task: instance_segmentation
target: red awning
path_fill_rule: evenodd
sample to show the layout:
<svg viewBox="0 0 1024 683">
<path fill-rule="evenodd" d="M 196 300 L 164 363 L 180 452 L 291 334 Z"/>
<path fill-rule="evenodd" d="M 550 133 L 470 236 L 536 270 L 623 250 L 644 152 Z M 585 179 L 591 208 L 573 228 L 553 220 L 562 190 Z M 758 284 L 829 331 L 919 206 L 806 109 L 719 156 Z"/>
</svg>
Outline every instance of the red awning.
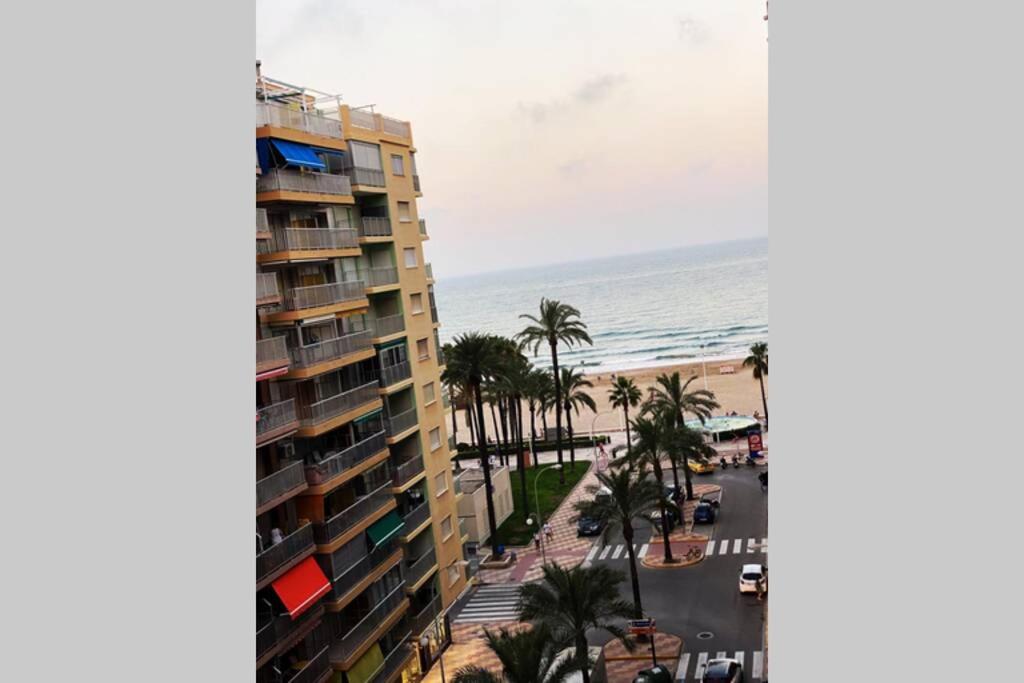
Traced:
<svg viewBox="0 0 1024 683">
<path fill-rule="evenodd" d="M 257 373 L 256 377 L 256 381 L 261 381 L 283 375 L 289 372 L 289 366 L 284 366 L 286 367 L 278 368 L 260 373 Z"/>
<path fill-rule="evenodd" d="M 283 575 L 272 583 L 272 587 L 287 609 L 291 617 L 295 619 L 315 603 L 317 599 L 329 592 L 331 587 L 328 580 L 313 557 L 309 557 Z"/>
</svg>

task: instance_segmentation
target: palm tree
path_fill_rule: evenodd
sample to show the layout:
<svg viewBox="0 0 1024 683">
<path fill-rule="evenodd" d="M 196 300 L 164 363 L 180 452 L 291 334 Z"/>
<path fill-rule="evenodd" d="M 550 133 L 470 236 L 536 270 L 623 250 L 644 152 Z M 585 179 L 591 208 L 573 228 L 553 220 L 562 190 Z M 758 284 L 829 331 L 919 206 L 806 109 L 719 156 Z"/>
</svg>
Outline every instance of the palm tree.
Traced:
<svg viewBox="0 0 1024 683">
<path fill-rule="evenodd" d="M 529 362 L 513 344 L 511 351 L 504 356 L 502 373 L 499 382 L 499 391 L 505 396 L 511 430 L 511 439 L 516 447 L 516 463 L 520 476 L 522 496 L 522 506 L 524 517 L 529 515 L 529 504 L 526 471 L 523 455 L 524 449 L 522 429 L 521 401 L 524 394 L 528 394 L 531 388 L 531 368 Z"/>
<path fill-rule="evenodd" d="M 550 371 L 546 370 L 538 370 L 539 394 L 539 407 L 543 431 L 543 435 L 542 440 L 546 440 L 548 432 L 547 416 L 553 404 L 554 390 L 554 382 Z"/>
<path fill-rule="evenodd" d="M 674 417 L 676 426 L 685 428 L 685 412 L 693 413 L 703 424 L 710 415 L 712 410 L 720 407 L 714 396 L 713 392 L 703 389 L 687 391 L 689 384 L 696 379 L 696 375 L 691 376 L 684 384 L 681 380 L 678 370 L 670 376 L 663 373 L 656 378 L 657 386 L 653 389 L 651 406 L 665 415 Z M 687 500 L 694 499 L 691 477 L 687 457 L 683 454 L 683 461 Z"/>
<path fill-rule="evenodd" d="M 520 586 L 518 607 L 521 619 L 549 627 L 556 641 L 575 644 L 578 669 L 582 674 L 583 683 L 590 683 L 589 660 L 586 634 L 589 629 L 601 629 L 621 640 L 629 650 L 633 645 L 616 621 L 631 618 L 633 606 L 618 597 L 618 588 L 624 577 L 621 573 L 601 564 L 585 568 L 578 566 L 566 569 L 556 564 L 546 564 L 542 567 L 543 578 L 539 581 Z"/>
<path fill-rule="evenodd" d="M 764 378 L 768 373 L 768 358 L 767 343 L 763 342 L 759 342 L 752 345 L 750 349 L 750 354 L 743 362 L 743 366 L 753 368 L 753 377 L 759 380 L 763 407 L 765 415 L 765 429 L 768 430 L 768 413 L 764 385 Z"/>
<path fill-rule="evenodd" d="M 554 382 L 554 396 L 562 397 L 557 352 L 559 343 L 564 343 L 571 348 L 576 344 L 594 344 L 586 330 L 587 325 L 579 319 L 580 313 L 576 308 L 558 301 L 541 298 L 539 316 L 535 317 L 527 314 L 519 315 L 533 323 L 522 330 L 516 337 L 524 347 L 531 347 L 535 356 L 542 343 L 547 343 L 550 349 Z M 562 425 L 561 402 L 556 400 L 556 445 L 558 464 L 563 465 L 561 423 Z M 559 469 L 560 483 L 565 484 L 565 467 Z"/>
<path fill-rule="evenodd" d="M 490 530 L 489 543 L 494 553 L 500 545 L 493 498 L 490 464 L 485 450 L 487 441 L 481 385 L 485 377 L 490 375 L 497 360 L 494 337 L 473 331 L 455 338 L 451 351 L 451 356 L 447 356 L 447 368 L 455 378 L 469 388 L 475 400 L 476 414 L 477 440 L 480 445 L 481 463 L 484 475 L 488 522 Z"/>
<path fill-rule="evenodd" d="M 664 493 L 664 475 L 661 463 L 662 455 L 665 447 L 668 430 L 664 420 L 655 415 L 643 414 L 633 420 L 633 429 L 638 438 L 637 447 L 628 458 L 612 463 L 618 466 L 624 462 L 637 471 L 637 476 L 642 477 L 646 476 L 646 469 L 649 465 L 653 471 L 660 491 Z M 667 522 L 669 515 L 669 506 L 663 494 L 659 499 L 659 507 L 662 521 L 660 525 L 664 549 L 664 563 L 674 562 L 669 539 L 669 526 Z"/>
<path fill-rule="evenodd" d="M 535 421 L 537 410 L 543 411 L 543 407 L 545 388 L 545 383 L 547 379 L 547 373 L 541 369 L 531 368 L 526 376 L 524 396 L 526 398 L 530 415 L 530 429 L 531 439 L 536 440 L 536 426 Z"/>
<path fill-rule="evenodd" d="M 575 469 L 574 434 L 572 420 L 572 412 L 579 414 L 581 406 L 586 407 L 596 413 L 596 405 L 591 396 L 581 389 L 587 387 L 592 388 L 593 384 L 579 371 L 574 368 L 562 368 L 561 372 L 562 404 L 566 415 L 569 440 L 571 469 Z"/>
<path fill-rule="evenodd" d="M 622 408 L 624 412 L 624 419 L 626 427 L 627 443 L 627 458 L 631 453 L 629 410 L 630 407 L 636 408 L 640 403 L 642 395 L 632 378 L 625 377 L 620 375 L 616 379 L 609 391 L 610 404 L 614 408 Z"/>
<path fill-rule="evenodd" d="M 633 596 L 634 618 L 641 619 L 643 615 L 635 553 L 633 545 L 634 535 L 633 520 L 642 517 L 659 506 L 663 498 L 663 490 L 641 472 L 636 477 L 630 470 L 620 469 L 597 474 L 599 485 L 587 486 L 588 493 L 595 494 L 602 486 L 612 492 L 606 496 L 595 496 L 591 499 L 577 502 L 574 507 L 581 514 L 591 518 L 604 520 L 606 524 L 602 536 L 602 543 L 606 544 L 615 529 L 621 528 L 629 559 Z"/>
<path fill-rule="evenodd" d="M 559 659 L 560 646 L 549 627 L 542 624 L 537 627 L 514 632 L 504 628 L 496 633 L 484 628 L 484 636 L 489 647 L 499 659 L 502 669 L 501 674 L 496 674 L 480 666 L 472 665 L 460 668 L 453 677 L 453 683 L 562 683 L 580 668 L 575 658 Z"/>
</svg>

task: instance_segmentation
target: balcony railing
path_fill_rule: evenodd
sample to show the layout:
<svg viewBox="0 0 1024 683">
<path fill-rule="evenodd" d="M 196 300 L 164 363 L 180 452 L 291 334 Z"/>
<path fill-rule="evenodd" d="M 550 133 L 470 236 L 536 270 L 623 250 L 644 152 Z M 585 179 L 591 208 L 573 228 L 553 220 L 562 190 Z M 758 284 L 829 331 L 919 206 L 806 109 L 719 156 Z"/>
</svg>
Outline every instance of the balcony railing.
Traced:
<svg viewBox="0 0 1024 683">
<path fill-rule="evenodd" d="M 398 269 L 393 267 L 374 267 L 368 269 L 368 286 L 383 286 L 397 284 L 399 280 L 398 275 Z"/>
<path fill-rule="evenodd" d="M 418 529 L 426 521 L 430 518 L 430 510 L 428 502 L 423 502 L 417 507 L 407 513 L 403 518 L 406 528 L 406 533 L 410 533 L 414 530 Z"/>
<path fill-rule="evenodd" d="M 431 321 L 436 324 L 439 320 L 436 306 L 432 305 L 428 308 L 430 308 Z"/>
<path fill-rule="evenodd" d="M 420 180 L 418 174 L 414 174 L 412 175 L 414 191 L 417 192 L 421 192 Z"/>
<path fill-rule="evenodd" d="M 380 127 L 374 114 L 370 111 L 355 109 L 350 109 L 349 114 L 350 122 L 352 126 L 370 130 L 379 130 Z"/>
<path fill-rule="evenodd" d="M 359 237 L 379 237 L 392 235 L 392 227 L 390 219 L 386 217 L 362 217 L 359 227 Z"/>
<path fill-rule="evenodd" d="M 436 342 L 437 340 L 435 336 L 435 346 L 438 365 L 442 366 L 446 365 L 446 359 L 440 344 Z M 447 408 L 450 402 L 444 406 Z"/>
<path fill-rule="evenodd" d="M 325 647 L 304 666 L 300 671 L 290 678 L 285 678 L 286 683 L 315 683 L 321 680 L 331 669 L 329 651 L 329 647 Z"/>
<path fill-rule="evenodd" d="M 386 422 L 388 436 L 393 437 L 409 429 L 417 424 L 417 418 L 415 408 L 411 408 L 407 410 L 389 417 Z"/>
<path fill-rule="evenodd" d="M 257 192 L 289 191 L 291 192 L 350 196 L 352 192 L 349 177 L 345 175 L 301 172 L 287 169 L 269 169 L 257 179 Z"/>
<path fill-rule="evenodd" d="M 282 469 L 258 481 L 256 486 L 257 500 L 257 509 L 288 492 L 306 484 L 304 463 L 300 461 L 282 461 Z"/>
<path fill-rule="evenodd" d="M 383 123 L 383 132 L 407 138 L 411 137 L 411 131 L 409 122 L 391 118 L 383 115 L 381 119 Z"/>
<path fill-rule="evenodd" d="M 434 279 L 434 277 L 431 263 L 426 263 L 424 267 L 425 273 L 427 279 Z"/>
<path fill-rule="evenodd" d="M 440 624 L 444 619 L 440 616 L 442 609 L 441 596 L 437 595 L 410 620 L 411 629 L 413 634 L 417 636 L 424 632 L 435 624 L 435 620 Z"/>
<path fill-rule="evenodd" d="M 358 237 L 354 229 L 330 228 L 287 228 L 273 230 L 272 251 L 301 251 L 334 250 L 358 247 Z"/>
<path fill-rule="evenodd" d="M 332 578 L 332 598 L 336 600 L 344 598 L 350 591 L 363 581 L 375 570 L 380 567 L 390 558 L 394 555 L 399 544 L 392 538 L 371 551 L 349 567 L 342 569 L 331 565 L 331 569 L 337 572 Z"/>
<path fill-rule="evenodd" d="M 385 187 L 385 177 L 382 170 L 354 166 L 345 169 L 350 179 L 352 184 L 361 186 L 380 187 Z"/>
<path fill-rule="evenodd" d="M 343 139 L 342 127 L 340 121 L 312 113 L 294 110 L 290 108 L 267 103 L 257 103 L 257 127 L 270 125 L 275 127 L 286 128 L 339 139 Z"/>
<path fill-rule="evenodd" d="M 410 362 L 404 361 L 393 365 L 382 366 L 380 374 L 380 385 L 383 387 L 388 387 L 412 377 Z"/>
<path fill-rule="evenodd" d="M 256 273 L 256 302 L 266 299 L 280 297 L 280 291 L 277 278 L 274 273 Z"/>
<path fill-rule="evenodd" d="M 288 292 L 285 301 L 285 306 L 289 311 L 301 310 L 342 303 L 348 301 L 360 299 L 365 297 L 365 285 L 361 280 L 291 288 Z"/>
<path fill-rule="evenodd" d="M 271 369 L 287 366 L 289 361 L 289 356 L 285 336 L 276 336 L 263 339 L 257 340 L 256 345 L 256 366 L 257 372 L 261 372 Z"/>
<path fill-rule="evenodd" d="M 412 635 L 411 631 L 398 639 L 399 643 L 392 652 L 385 657 L 384 661 L 375 676 L 371 679 L 373 683 L 382 683 L 391 679 L 400 669 L 412 652 L 412 646 L 405 642 Z"/>
<path fill-rule="evenodd" d="M 427 236 L 426 220 L 421 217 L 418 221 L 419 227 L 419 231 L 420 235 Z"/>
<path fill-rule="evenodd" d="M 261 437 L 269 434 L 297 421 L 296 409 L 294 399 L 288 399 L 257 410 L 256 429 L 257 444 L 261 442 Z"/>
<path fill-rule="evenodd" d="M 366 329 L 303 347 L 291 348 L 291 358 L 294 365 L 300 368 L 306 368 L 341 358 L 357 351 L 371 347 L 371 331 Z"/>
<path fill-rule="evenodd" d="M 449 451 L 453 452 L 457 450 L 456 438 L 454 434 L 448 435 L 448 443 Z"/>
<path fill-rule="evenodd" d="M 402 314 L 397 314 L 378 318 L 373 321 L 375 336 L 379 338 L 400 332 L 404 330 L 404 318 Z"/>
<path fill-rule="evenodd" d="M 303 427 L 312 427 L 376 399 L 378 386 L 376 382 L 370 382 L 361 386 L 340 393 L 309 405 L 301 405 L 298 412 L 300 423 Z"/>
<path fill-rule="evenodd" d="M 402 582 L 343 636 L 330 647 L 330 657 L 332 661 L 339 662 L 346 661 L 359 651 L 369 637 L 386 619 L 389 614 L 397 609 L 406 599 L 404 595 L 405 582 Z"/>
<path fill-rule="evenodd" d="M 322 618 L 325 610 L 322 604 L 318 604 L 308 610 L 294 620 L 287 614 L 277 616 L 266 623 L 263 627 L 258 629 L 256 635 L 256 655 L 257 661 L 261 658 L 278 644 L 284 641 L 294 634 L 304 629 L 312 623 Z"/>
<path fill-rule="evenodd" d="M 417 455 L 408 461 L 394 468 L 392 474 L 392 482 L 394 486 L 400 487 L 407 483 L 424 471 L 424 464 L 421 455 Z"/>
<path fill-rule="evenodd" d="M 268 548 L 257 554 L 256 560 L 257 568 L 257 582 L 261 581 L 267 576 L 296 558 L 311 551 L 314 547 L 314 537 L 313 528 L 308 522 L 287 536 L 279 543 Z M 263 540 L 268 543 L 268 538 Z"/>
<path fill-rule="evenodd" d="M 270 231 L 266 208 L 256 208 L 256 233 L 269 233 Z"/>
<path fill-rule="evenodd" d="M 431 548 L 430 550 L 412 563 L 407 566 L 405 574 L 406 583 L 410 585 L 414 585 L 427 574 L 429 570 L 437 564 L 435 548 Z"/>
<path fill-rule="evenodd" d="M 458 523 L 460 538 L 465 538 L 468 534 L 468 530 L 466 527 L 465 518 L 460 517 Z"/>
<path fill-rule="evenodd" d="M 306 480 L 311 486 L 325 483 L 349 470 L 373 455 L 380 452 L 386 448 L 385 432 L 381 431 L 343 450 L 329 454 L 325 459 L 318 463 L 306 466 Z"/>
<path fill-rule="evenodd" d="M 453 472 L 453 492 L 457 495 L 462 493 L 462 478 L 467 470 L 463 468 L 463 470 L 457 473 Z"/>
<path fill-rule="evenodd" d="M 327 544 L 350 529 L 389 502 L 395 500 L 390 491 L 390 482 L 360 499 L 352 505 L 324 522 L 313 524 L 313 536 L 317 543 L 323 545 Z"/>
</svg>

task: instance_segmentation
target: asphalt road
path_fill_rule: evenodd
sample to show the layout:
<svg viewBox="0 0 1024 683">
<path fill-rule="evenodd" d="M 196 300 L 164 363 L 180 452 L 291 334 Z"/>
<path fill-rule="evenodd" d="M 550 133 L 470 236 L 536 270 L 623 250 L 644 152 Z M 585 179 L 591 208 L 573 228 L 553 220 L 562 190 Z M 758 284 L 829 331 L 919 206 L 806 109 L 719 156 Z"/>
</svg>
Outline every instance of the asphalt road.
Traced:
<svg viewBox="0 0 1024 683">
<path fill-rule="evenodd" d="M 747 552 L 748 539 L 754 538 L 758 544 L 767 536 L 767 494 L 761 490 L 757 475 L 762 469 L 743 466 L 694 477 L 694 481 L 718 484 L 723 488 L 720 514 L 714 525 L 700 525 L 697 529 L 721 543 L 729 540 L 727 554 L 714 553 L 692 567 L 669 570 L 656 570 L 638 566 L 642 602 L 645 613 L 656 619 L 658 630 L 681 636 L 684 641 L 684 651 L 691 653 L 687 680 L 694 680 L 697 654 L 706 651 L 712 659 L 720 651 L 731 657 L 737 652 L 745 652 L 746 679 L 751 680 L 753 653 L 763 651 L 763 603 L 753 594 L 740 594 L 737 586 L 741 565 L 748 563 L 768 564 L 767 555 L 758 548 L 752 554 Z M 592 563 L 605 563 L 624 572 L 627 577 L 620 588 L 623 599 L 633 600 L 625 552 L 614 560 L 610 552 L 603 561 L 597 553 Z M 644 522 L 635 540 L 638 546 L 650 539 L 651 529 Z M 599 645 L 609 641 L 609 633 L 591 632 L 590 644 Z M 608 545 L 624 543 L 617 533 Z M 697 639 L 698 633 L 712 633 L 710 638 Z M 740 539 L 739 553 L 734 553 L 736 539 Z"/>
</svg>

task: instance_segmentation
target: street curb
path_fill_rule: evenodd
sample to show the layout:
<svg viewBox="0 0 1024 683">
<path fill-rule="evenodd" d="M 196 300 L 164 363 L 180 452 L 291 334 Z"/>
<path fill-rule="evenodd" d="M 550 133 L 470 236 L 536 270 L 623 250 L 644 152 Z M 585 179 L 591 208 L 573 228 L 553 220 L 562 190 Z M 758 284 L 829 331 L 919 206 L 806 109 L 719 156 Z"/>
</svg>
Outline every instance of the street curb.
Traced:
<svg viewBox="0 0 1024 683">
<path fill-rule="evenodd" d="M 652 657 L 649 652 L 633 654 L 605 656 L 605 662 L 642 661 L 649 661 Z M 673 653 L 667 657 L 668 660 L 677 659 L 684 650 L 684 641 L 682 637 L 670 633 L 661 632 L 663 635 L 667 635 L 676 638 L 679 642 L 678 646 L 668 651 Z M 659 660 L 663 657 L 659 650 L 658 655 Z"/>
</svg>

